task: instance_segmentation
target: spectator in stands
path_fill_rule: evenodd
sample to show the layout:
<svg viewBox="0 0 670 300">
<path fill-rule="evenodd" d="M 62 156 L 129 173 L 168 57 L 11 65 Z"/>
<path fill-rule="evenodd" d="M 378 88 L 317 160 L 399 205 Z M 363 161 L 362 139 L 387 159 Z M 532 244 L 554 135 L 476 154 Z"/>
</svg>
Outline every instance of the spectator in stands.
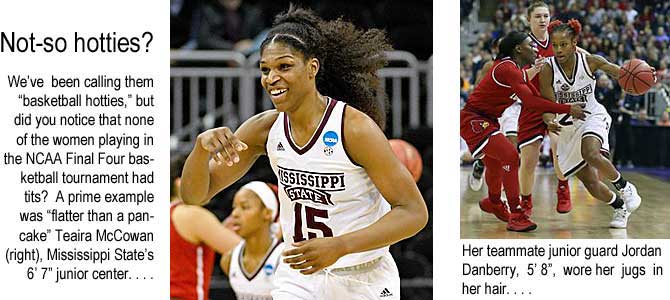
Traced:
<svg viewBox="0 0 670 300">
<path fill-rule="evenodd" d="M 670 127 L 670 119 L 668 110 L 665 110 L 657 122 L 657 126 L 668 127 Z"/>
<path fill-rule="evenodd" d="M 655 37 L 655 40 L 660 43 L 666 43 L 670 41 L 670 37 L 666 34 L 665 29 L 664 27 L 660 26 L 659 26 L 657 30 L 657 33 Z"/>
<path fill-rule="evenodd" d="M 646 109 L 642 108 L 638 113 L 635 119 L 633 119 L 631 123 L 635 126 L 643 126 L 641 127 L 647 126 L 651 126 L 655 125 L 651 122 L 647 112 Z"/>
<path fill-rule="evenodd" d="M 604 73 L 598 76 L 595 92 L 596 100 L 604 106 L 608 112 L 612 120 L 617 120 L 619 116 L 619 108 L 618 101 L 620 93 L 620 90 L 618 86 L 615 87 L 613 81 Z M 616 148 L 616 126 L 612 126 L 609 131 L 608 139 L 611 151 L 610 159 L 612 159 Z"/>
<path fill-rule="evenodd" d="M 641 105 L 642 107 L 643 96 L 637 96 L 626 94 L 620 106 L 621 118 L 620 127 L 618 132 L 617 140 L 620 148 L 616 150 L 618 154 L 615 158 L 617 162 L 617 166 L 620 166 L 624 164 L 628 167 L 633 167 L 632 156 L 634 150 L 635 144 L 634 136 L 632 130 L 632 116 L 636 116 L 640 110 Z"/>
<path fill-rule="evenodd" d="M 261 11 L 253 5 L 243 2 L 243 0 L 208 0 L 203 7 L 198 39 L 198 49 L 211 49 L 234 50 L 246 53 L 255 52 L 253 40 L 265 27 Z"/>
<path fill-rule="evenodd" d="M 178 0 L 170 0 L 170 47 L 174 49 L 178 48 L 193 49 L 196 44 L 196 35 L 198 31 L 198 27 L 200 14 L 200 1 Z"/>
</svg>

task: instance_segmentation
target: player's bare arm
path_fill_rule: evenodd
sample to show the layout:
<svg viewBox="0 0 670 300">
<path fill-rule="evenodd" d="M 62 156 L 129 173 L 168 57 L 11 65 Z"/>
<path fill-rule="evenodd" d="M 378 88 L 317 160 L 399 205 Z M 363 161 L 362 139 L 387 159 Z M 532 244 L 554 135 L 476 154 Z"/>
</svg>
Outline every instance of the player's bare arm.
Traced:
<svg viewBox="0 0 670 300">
<path fill-rule="evenodd" d="M 599 55 L 587 55 L 586 58 L 590 68 L 593 73 L 597 70 L 600 70 L 604 72 L 613 79 L 617 80 L 619 77 L 620 66 L 613 64 L 609 62 L 603 57 Z"/>
<path fill-rule="evenodd" d="M 507 71 L 501 77 L 507 79 L 511 90 L 520 98 L 522 102 L 528 109 L 545 112 L 569 113 L 573 117 L 579 119 L 584 119 L 586 116 L 582 108 L 578 105 L 567 105 L 555 103 L 534 95 L 533 92 L 523 78 L 521 72 L 511 72 Z"/>
<path fill-rule="evenodd" d="M 345 116 L 344 136 L 345 147 L 354 162 L 364 167 L 374 184 L 391 206 L 391 211 L 376 222 L 363 229 L 332 238 L 319 238 L 295 243 L 296 248 L 283 252 L 287 256 L 295 256 L 283 260 L 295 269 L 301 269 L 303 274 L 311 274 L 336 262 L 338 258 L 347 254 L 362 252 L 387 246 L 414 235 L 426 225 L 428 218 L 428 212 L 424 201 L 410 173 L 395 156 L 386 138 L 374 121 L 360 111 L 347 106 Z"/>
<path fill-rule="evenodd" d="M 193 244 L 198 244 L 203 243 L 207 245 L 217 252 L 222 254 L 230 251 L 241 241 L 240 237 L 231 230 L 223 226 L 215 216 L 204 208 L 198 206 L 186 205 L 181 205 L 173 214 L 173 221 L 178 232 L 183 238 Z"/>
<path fill-rule="evenodd" d="M 221 127 L 208 130 L 198 135 L 193 149 L 186 160 L 182 176 L 181 195 L 184 203 L 202 205 L 208 202 L 212 197 L 244 175 L 260 155 L 265 154 L 265 143 L 270 129 L 278 114 L 275 110 L 271 110 L 256 115 L 244 122 L 234 134 L 228 127 Z"/>
<path fill-rule="evenodd" d="M 542 97 L 552 101 L 552 102 L 556 102 L 553 87 L 552 76 L 553 78 L 553 70 L 549 64 L 545 64 L 542 68 L 539 75 L 539 82 L 540 92 Z M 547 128 L 548 130 L 557 134 L 560 132 L 560 126 L 555 120 L 555 113 L 543 113 L 542 117 L 545 124 L 547 124 Z"/>
</svg>

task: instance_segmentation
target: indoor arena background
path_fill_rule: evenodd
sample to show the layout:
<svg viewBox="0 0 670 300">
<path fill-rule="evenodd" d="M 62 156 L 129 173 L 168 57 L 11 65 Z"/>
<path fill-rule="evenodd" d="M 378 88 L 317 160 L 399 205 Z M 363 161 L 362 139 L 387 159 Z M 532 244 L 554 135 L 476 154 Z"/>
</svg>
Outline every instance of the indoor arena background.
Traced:
<svg viewBox="0 0 670 300">
<path fill-rule="evenodd" d="M 171 22 L 171 153 L 173 162 L 189 153 L 197 134 L 208 128 L 226 126 L 235 129 L 250 116 L 272 107 L 272 103 L 260 86 L 257 51 L 266 31 L 270 26 L 274 15 L 289 8 L 289 1 L 271 0 L 241 1 L 235 17 L 241 17 L 243 26 L 236 36 L 221 36 L 224 15 L 219 13 L 224 0 L 170 0 Z M 432 154 L 432 1 L 383 1 L 361 0 L 323 1 L 292 1 L 314 10 L 327 20 L 341 17 L 363 28 L 381 28 L 386 30 L 395 50 L 388 53 L 390 64 L 379 72 L 390 103 L 388 110 L 387 137 L 404 139 L 414 145 L 423 156 L 423 172 L 418 184 L 431 213 L 429 224 L 417 235 L 390 248 L 400 270 L 402 299 L 432 299 L 433 252 L 432 234 Z M 207 207 L 222 220 L 230 213 L 233 193 L 242 185 L 237 183 L 216 196 Z M 218 266 L 217 256 L 210 293 L 210 299 L 234 299 L 232 290 Z M 266 156 L 262 157 L 239 182 L 245 183 L 254 179 L 277 183 Z M 180 174 L 180 170 L 171 168 L 172 177 Z"/>
</svg>

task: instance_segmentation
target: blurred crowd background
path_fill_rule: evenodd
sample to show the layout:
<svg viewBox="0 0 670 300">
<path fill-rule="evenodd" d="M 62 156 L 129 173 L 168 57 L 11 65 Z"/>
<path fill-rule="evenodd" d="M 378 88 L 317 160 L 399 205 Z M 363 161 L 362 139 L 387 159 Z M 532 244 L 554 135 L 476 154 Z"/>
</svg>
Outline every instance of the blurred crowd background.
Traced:
<svg viewBox="0 0 670 300">
<path fill-rule="evenodd" d="M 382 28 L 386 30 L 396 50 L 409 51 L 423 61 L 432 55 L 432 1 L 424 0 L 413 1 L 375 0 L 342 0 L 336 1 L 318 0 L 170 0 L 171 24 L 171 49 L 201 49 L 234 50 L 247 54 L 257 51 L 267 29 L 271 27 L 274 16 L 287 9 L 290 3 L 314 9 L 323 19 L 330 20 L 341 17 L 363 28 Z"/>
<path fill-rule="evenodd" d="M 583 26 L 578 46 L 593 54 L 601 55 L 611 62 L 621 65 L 626 61 L 635 58 L 642 59 L 656 69 L 658 82 L 647 94 L 640 96 L 629 95 L 623 92 L 616 81 L 604 74 L 597 74 L 596 97 L 609 111 L 614 123 L 610 131 L 610 146 L 614 151 L 612 159 L 620 167 L 670 167 L 670 159 L 667 154 L 670 141 L 670 120 L 668 116 L 670 109 L 670 71 L 668 67 L 670 60 L 670 21 L 670 1 L 557 0 L 544 2 L 549 5 L 551 17 L 565 22 L 570 19 L 578 19 Z M 527 14 L 528 1 L 514 0 L 500 1 L 478 0 L 461 0 L 460 20 L 461 40 L 460 72 L 461 88 L 461 106 L 467 101 L 467 97 L 474 87 L 475 77 L 485 63 L 495 57 L 490 46 L 492 40 L 513 30 L 530 32 Z"/>
</svg>

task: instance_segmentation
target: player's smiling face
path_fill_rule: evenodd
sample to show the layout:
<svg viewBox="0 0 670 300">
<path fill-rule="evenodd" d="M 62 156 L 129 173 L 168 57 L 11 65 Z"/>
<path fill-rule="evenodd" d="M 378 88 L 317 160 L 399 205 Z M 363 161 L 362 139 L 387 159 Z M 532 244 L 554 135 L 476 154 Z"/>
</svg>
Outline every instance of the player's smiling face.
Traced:
<svg viewBox="0 0 670 300">
<path fill-rule="evenodd" d="M 262 51 L 260 63 L 261 77 L 261 83 L 278 111 L 291 111 L 298 107 L 306 96 L 315 89 L 315 79 L 316 73 L 314 63 L 314 58 L 310 59 L 306 59 L 302 53 L 283 43 L 279 42 L 271 42 Z M 316 68 L 318 71 L 318 62 Z"/>
<path fill-rule="evenodd" d="M 246 239 L 261 230 L 269 230 L 269 225 L 272 218 L 272 212 L 263 205 L 259 197 L 252 191 L 248 189 L 240 189 L 235 195 L 233 201 L 233 210 L 231 214 L 232 218 L 232 227 L 235 232 L 243 238 Z"/>
<path fill-rule="evenodd" d="M 560 31 L 556 31 L 551 34 L 551 41 L 554 53 L 555 56 L 559 63 L 564 63 L 571 57 L 575 55 L 576 49 L 576 39 L 572 37 L 570 33 L 565 30 Z"/>
</svg>

